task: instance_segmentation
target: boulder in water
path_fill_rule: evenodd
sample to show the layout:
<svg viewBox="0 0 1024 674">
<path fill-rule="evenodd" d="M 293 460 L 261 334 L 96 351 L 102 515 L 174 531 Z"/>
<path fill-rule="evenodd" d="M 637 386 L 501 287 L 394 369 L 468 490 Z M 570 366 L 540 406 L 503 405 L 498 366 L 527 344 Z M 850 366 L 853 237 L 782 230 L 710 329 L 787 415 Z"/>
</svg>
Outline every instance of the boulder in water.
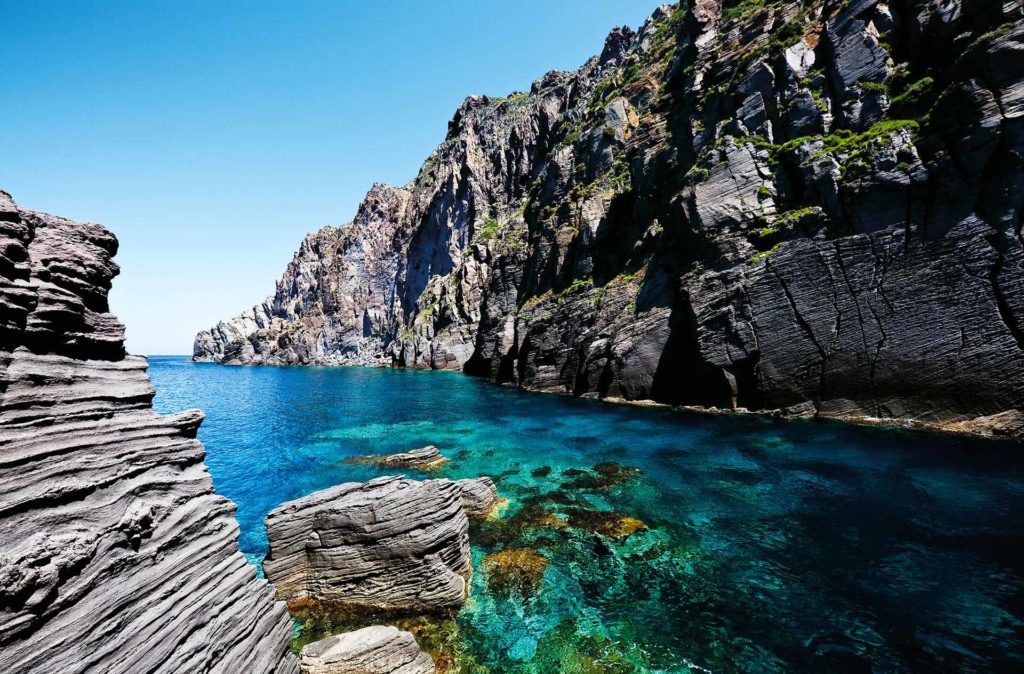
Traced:
<svg viewBox="0 0 1024 674">
<path fill-rule="evenodd" d="M 388 455 L 380 455 L 358 456 L 350 458 L 346 462 L 353 463 L 372 464 L 390 468 L 409 468 L 426 471 L 432 471 L 437 469 L 448 461 L 433 444 L 428 446 L 404 452 Z"/>
<path fill-rule="evenodd" d="M 406 452 L 389 455 L 380 460 L 382 465 L 390 467 L 405 467 L 426 470 L 433 470 L 446 463 L 448 459 L 443 456 L 435 445 L 430 445 Z"/>
<path fill-rule="evenodd" d="M 425 611 L 458 607 L 464 604 L 471 567 L 468 538 L 468 521 L 463 505 L 464 489 L 451 480 L 414 481 L 399 477 L 383 477 L 364 483 L 345 483 L 281 505 L 267 516 L 266 522 L 270 551 L 264 562 L 265 577 L 277 586 L 278 597 L 290 601 L 309 600 L 375 608 Z"/>
</svg>

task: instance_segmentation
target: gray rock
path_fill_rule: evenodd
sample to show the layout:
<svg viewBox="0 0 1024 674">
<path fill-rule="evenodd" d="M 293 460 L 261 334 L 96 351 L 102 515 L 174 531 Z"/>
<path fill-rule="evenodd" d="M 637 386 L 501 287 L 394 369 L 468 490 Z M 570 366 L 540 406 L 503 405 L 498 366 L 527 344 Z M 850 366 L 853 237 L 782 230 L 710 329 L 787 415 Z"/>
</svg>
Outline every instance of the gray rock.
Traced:
<svg viewBox="0 0 1024 674">
<path fill-rule="evenodd" d="M 332 636 L 304 646 L 300 655 L 301 670 L 303 674 L 432 674 L 436 671 L 432 659 L 420 649 L 412 634 L 391 626 L 373 626 Z"/>
<path fill-rule="evenodd" d="M 267 516 L 266 522 L 270 551 L 263 564 L 266 577 L 276 586 L 278 598 L 292 601 L 305 599 L 385 609 L 431 610 L 461 606 L 465 601 L 471 566 L 469 557 L 468 520 L 462 503 L 463 489 L 450 480 L 413 481 L 397 477 L 382 477 L 366 483 L 346 483 L 281 505 Z"/>
<path fill-rule="evenodd" d="M 797 77 L 805 77 L 814 65 L 816 57 L 814 51 L 803 38 L 793 45 L 785 50 L 784 55 L 787 65 Z"/>
<path fill-rule="evenodd" d="M 878 0 L 853 0 L 826 23 L 824 31 L 833 52 L 833 59 L 830 64 L 830 71 L 833 79 L 842 93 L 842 107 L 846 114 L 847 120 L 853 128 L 862 129 L 881 118 L 883 113 L 877 97 L 857 85 L 864 82 L 877 84 L 887 82 L 889 75 L 889 56 L 883 45 L 877 26 L 866 14 L 880 4 Z"/>
<path fill-rule="evenodd" d="M 204 416 L 197 409 L 174 415 L 157 415 L 150 406 L 154 393 L 143 358 L 124 355 L 122 325 L 108 312 L 107 295 L 118 266 L 112 261 L 118 241 L 103 228 L 19 208 L 6 193 L 0 192 L 0 606 L 0 671 L 25 673 L 134 672 L 298 672 L 298 662 L 289 652 L 292 628 L 283 603 L 273 602 L 273 590 L 240 553 L 233 503 L 215 494 L 196 432 Z"/>
</svg>

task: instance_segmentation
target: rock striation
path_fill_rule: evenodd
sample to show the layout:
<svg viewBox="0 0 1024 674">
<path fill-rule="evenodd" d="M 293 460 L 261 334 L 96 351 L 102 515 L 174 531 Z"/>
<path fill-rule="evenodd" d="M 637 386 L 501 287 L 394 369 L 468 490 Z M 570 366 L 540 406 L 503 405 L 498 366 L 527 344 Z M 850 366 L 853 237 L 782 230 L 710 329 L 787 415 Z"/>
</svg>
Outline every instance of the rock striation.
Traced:
<svg viewBox="0 0 1024 674">
<path fill-rule="evenodd" d="M 466 600 L 467 582 L 472 570 L 469 554 L 468 521 L 463 505 L 463 489 L 451 480 L 414 481 L 398 477 L 383 477 L 364 483 L 345 483 L 281 505 L 265 518 L 270 551 L 264 561 L 265 576 L 276 586 L 278 598 L 293 601 L 310 600 L 389 610 L 427 611 L 460 607 Z"/>
<path fill-rule="evenodd" d="M 612 30 L 601 53 L 574 72 L 549 72 L 527 91 L 502 98 L 471 96 L 455 111 L 446 138 L 407 186 L 374 185 L 350 224 L 309 234 L 266 302 L 197 336 L 194 357 L 226 363 L 355 363 L 453 369 L 530 389 L 613 398 L 839 418 L 893 418 L 989 433 L 1019 433 L 1024 425 L 1024 161 L 1024 2 L 968 0 L 931 3 L 830 0 L 748 2 L 701 0 L 659 8 L 639 30 Z"/>
<path fill-rule="evenodd" d="M 197 409 L 166 417 L 151 410 L 154 391 L 147 376 L 145 359 L 124 354 L 122 325 L 108 312 L 107 295 L 118 269 L 113 260 L 117 239 L 100 225 L 77 222 L 21 208 L 0 191 L 0 671 L 21 673 L 138 672 L 298 673 L 298 662 L 289 652 L 291 629 L 284 603 L 274 603 L 274 591 L 239 552 L 233 503 L 215 494 L 196 432 L 204 416 Z"/>
<path fill-rule="evenodd" d="M 333 636 L 304 646 L 300 654 L 301 671 L 305 674 L 432 674 L 436 671 L 432 658 L 420 649 L 412 634 L 391 626 L 373 626 Z"/>
</svg>

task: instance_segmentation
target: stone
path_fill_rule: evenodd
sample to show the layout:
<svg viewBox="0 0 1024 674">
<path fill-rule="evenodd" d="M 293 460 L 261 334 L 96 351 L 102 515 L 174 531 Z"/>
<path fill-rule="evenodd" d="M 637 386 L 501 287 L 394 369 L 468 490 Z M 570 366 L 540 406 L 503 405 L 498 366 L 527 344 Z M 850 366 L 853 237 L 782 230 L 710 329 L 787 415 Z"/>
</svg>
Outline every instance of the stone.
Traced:
<svg viewBox="0 0 1024 674">
<path fill-rule="evenodd" d="M 603 462 L 594 466 L 594 474 L 584 471 L 572 469 L 572 473 L 566 471 L 562 474 L 570 479 L 563 483 L 566 488 L 573 489 L 596 490 L 605 490 L 634 480 L 642 472 L 638 468 L 622 465 L 615 462 Z"/>
<path fill-rule="evenodd" d="M 948 430 L 972 432 L 995 436 L 1018 437 L 1024 437 L 1024 411 L 1011 410 L 993 415 L 985 416 L 951 425 Z"/>
<path fill-rule="evenodd" d="M 274 603 L 274 591 L 240 553 L 234 504 L 215 493 L 196 434 L 204 415 L 196 409 L 165 416 L 152 411 L 153 388 L 146 374 L 146 359 L 124 354 L 123 327 L 109 311 L 106 297 L 116 272 L 117 239 L 99 224 L 77 222 L 20 208 L 7 193 L 0 192 L 0 606 L 0 671 L 27 674 L 110 672 L 298 673 L 298 660 L 290 654 L 291 624 L 283 603 Z"/>
<path fill-rule="evenodd" d="M 633 534 L 648 529 L 647 525 L 640 519 L 615 511 L 604 511 L 585 508 L 571 508 L 567 511 L 569 526 L 593 532 L 615 539 L 625 538 Z"/>
<path fill-rule="evenodd" d="M 372 626 L 332 636 L 303 646 L 300 656 L 301 673 L 306 674 L 432 674 L 436 671 L 432 658 L 421 650 L 412 634 L 392 626 Z"/>
<path fill-rule="evenodd" d="M 266 517 L 269 552 L 263 564 L 266 577 L 277 589 L 277 598 L 291 601 L 308 600 L 382 609 L 425 611 L 455 608 L 465 603 L 471 567 L 469 555 L 468 520 L 463 507 L 463 489 L 451 480 L 414 481 L 398 477 L 383 477 L 364 483 L 345 483 L 281 505 Z"/>
<path fill-rule="evenodd" d="M 482 562 L 491 589 L 496 592 L 516 592 L 525 597 L 533 596 L 540 589 L 549 561 L 547 557 L 530 548 L 509 548 L 485 556 Z"/>
</svg>

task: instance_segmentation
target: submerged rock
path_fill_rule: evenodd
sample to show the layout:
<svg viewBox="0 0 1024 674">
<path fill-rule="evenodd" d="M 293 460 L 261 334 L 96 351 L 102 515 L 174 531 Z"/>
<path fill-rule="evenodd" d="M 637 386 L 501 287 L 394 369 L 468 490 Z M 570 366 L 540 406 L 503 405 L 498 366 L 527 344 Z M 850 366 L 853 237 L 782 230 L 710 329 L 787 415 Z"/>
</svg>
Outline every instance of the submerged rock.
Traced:
<svg viewBox="0 0 1024 674">
<path fill-rule="evenodd" d="M 300 662 L 302 674 L 434 674 L 435 668 L 432 658 L 421 650 L 412 634 L 392 626 L 372 626 L 332 636 L 302 647 Z"/>
<path fill-rule="evenodd" d="M 482 564 L 486 573 L 489 587 L 495 592 L 517 592 L 525 597 L 532 596 L 540 589 L 549 561 L 547 557 L 530 548 L 512 548 L 485 555 Z"/>
<path fill-rule="evenodd" d="M 383 477 L 364 483 L 346 483 L 281 505 L 265 518 L 270 551 L 264 562 L 265 577 L 276 585 L 279 598 L 291 601 L 307 599 L 389 609 L 430 610 L 462 606 L 465 600 L 471 567 L 469 556 L 468 521 L 463 505 L 463 488 L 451 480 L 414 481 L 398 477 Z"/>
<path fill-rule="evenodd" d="M 240 553 L 234 504 L 215 493 L 196 433 L 204 415 L 197 410 L 162 416 L 152 409 L 153 388 L 146 374 L 146 359 L 124 354 L 124 328 L 108 309 L 107 294 L 119 267 L 112 261 L 118 240 L 103 227 L 22 209 L 3 191 L 0 196 L 0 671 L 22 674 L 134 673 L 145 672 L 237 674 L 298 673 L 298 662 L 289 652 L 291 625 L 283 603 L 273 602 L 273 590 Z"/>
<path fill-rule="evenodd" d="M 593 532 L 612 538 L 625 538 L 637 532 L 649 528 L 642 520 L 616 511 L 604 511 L 579 508 L 569 508 L 567 513 L 571 527 Z"/>
<path fill-rule="evenodd" d="M 548 510 L 538 505 L 527 505 L 522 507 L 510 516 L 491 520 L 477 525 L 473 530 L 471 535 L 474 542 L 490 547 L 520 544 L 532 533 L 539 530 L 554 530 L 568 527 L 567 522 Z"/>
<path fill-rule="evenodd" d="M 563 484 L 567 489 L 603 490 L 631 481 L 641 474 L 640 469 L 634 467 L 624 466 L 615 462 L 604 462 L 594 466 L 594 473 L 573 469 L 563 470 L 563 476 L 571 478 Z"/>
</svg>

